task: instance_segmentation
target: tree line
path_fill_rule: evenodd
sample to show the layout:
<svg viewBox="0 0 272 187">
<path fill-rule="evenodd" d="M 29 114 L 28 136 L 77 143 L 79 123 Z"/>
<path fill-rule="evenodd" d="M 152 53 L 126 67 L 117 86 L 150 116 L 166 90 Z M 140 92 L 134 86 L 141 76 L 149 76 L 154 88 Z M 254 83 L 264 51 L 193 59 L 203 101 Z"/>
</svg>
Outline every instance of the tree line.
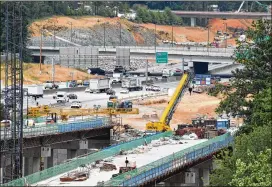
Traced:
<svg viewBox="0 0 272 187">
<path fill-rule="evenodd" d="M 271 137 L 272 121 L 272 95 L 271 91 L 272 85 L 272 61 L 272 37 L 271 22 L 268 20 L 253 22 L 253 27 L 246 32 L 247 40 L 244 42 L 238 42 L 238 46 L 234 55 L 235 61 L 244 64 L 244 69 L 236 69 L 233 73 L 235 77 L 228 88 L 217 87 L 222 90 L 226 97 L 226 99 L 222 101 L 216 111 L 220 113 L 224 111 L 234 116 L 242 116 L 245 120 L 245 124 L 240 129 L 235 137 L 235 143 L 232 151 L 224 150 L 216 161 L 217 167 L 212 173 L 210 182 L 212 186 L 271 186 L 271 175 L 272 171 L 271 166 L 271 149 L 272 141 Z"/>
<path fill-rule="evenodd" d="M 181 25 L 182 23 L 182 19 L 178 16 L 172 13 L 170 8 L 168 7 L 167 7 L 162 11 L 155 11 L 149 10 L 145 7 L 139 6 L 136 12 L 137 12 L 136 16 L 135 21 L 139 23 L 150 23 L 166 25 Z"/>
</svg>

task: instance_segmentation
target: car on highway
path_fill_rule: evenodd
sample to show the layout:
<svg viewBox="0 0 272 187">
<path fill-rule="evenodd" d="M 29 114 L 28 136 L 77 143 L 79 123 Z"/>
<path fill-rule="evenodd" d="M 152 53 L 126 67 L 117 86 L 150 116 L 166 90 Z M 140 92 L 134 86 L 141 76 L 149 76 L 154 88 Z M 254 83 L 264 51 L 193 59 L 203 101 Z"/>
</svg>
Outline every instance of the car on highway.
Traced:
<svg viewBox="0 0 272 187">
<path fill-rule="evenodd" d="M 77 99 L 78 98 L 76 94 L 69 94 L 66 96 L 70 99 Z"/>
<path fill-rule="evenodd" d="M 46 81 L 44 84 L 44 88 L 47 89 L 55 89 L 53 88 L 58 89 L 59 88 L 59 84 L 58 86 L 55 82 L 51 81 Z"/>
<path fill-rule="evenodd" d="M 106 94 L 109 95 L 115 95 L 116 92 L 112 89 L 110 89 L 106 91 Z"/>
<path fill-rule="evenodd" d="M 153 86 L 152 89 L 152 91 L 161 91 L 161 88 L 158 86 Z"/>
<path fill-rule="evenodd" d="M 90 93 L 90 88 L 86 88 L 85 91 L 86 93 Z"/>
<path fill-rule="evenodd" d="M 127 90 L 122 90 L 121 89 L 120 94 L 128 94 L 130 92 Z"/>
<path fill-rule="evenodd" d="M 79 101 L 73 101 L 71 104 L 71 108 L 81 108 L 82 107 L 82 103 Z"/>
</svg>

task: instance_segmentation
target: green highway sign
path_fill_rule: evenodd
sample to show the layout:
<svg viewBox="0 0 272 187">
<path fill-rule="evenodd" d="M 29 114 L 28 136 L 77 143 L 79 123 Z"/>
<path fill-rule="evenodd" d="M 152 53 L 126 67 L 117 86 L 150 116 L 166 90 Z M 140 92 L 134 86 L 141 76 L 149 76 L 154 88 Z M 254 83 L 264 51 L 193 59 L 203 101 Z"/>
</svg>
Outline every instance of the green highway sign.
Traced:
<svg viewBox="0 0 272 187">
<path fill-rule="evenodd" d="M 156 63 L 168 63 L 168 52 L 156 52 Z"/>
</svg>

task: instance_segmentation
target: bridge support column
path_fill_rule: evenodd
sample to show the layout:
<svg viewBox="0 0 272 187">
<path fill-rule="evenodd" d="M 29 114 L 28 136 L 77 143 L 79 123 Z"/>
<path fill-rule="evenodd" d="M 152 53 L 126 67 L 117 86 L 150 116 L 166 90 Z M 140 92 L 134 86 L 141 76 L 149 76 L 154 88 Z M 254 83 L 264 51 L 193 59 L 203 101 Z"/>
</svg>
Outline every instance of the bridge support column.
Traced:
<svg viewBox="0 0 272 187">
<path fill-rule="evenodd" d="M 194 17 L 189 18 L 191 19 L 191 27 L 195 27 L 196 23 L 196 18 Z"/>
<path fill-rule="evenodd" d="M 34 173 L 40 171 L 40 157 L 24 157 L 24 176 L 26 176 Z"/>
<path fill-rule="evenodd" d="M 76 157 L 77 155 L 77 150 L 75 149 L 67 149 L 67 159 L 71 159 Z"/>
</svg>

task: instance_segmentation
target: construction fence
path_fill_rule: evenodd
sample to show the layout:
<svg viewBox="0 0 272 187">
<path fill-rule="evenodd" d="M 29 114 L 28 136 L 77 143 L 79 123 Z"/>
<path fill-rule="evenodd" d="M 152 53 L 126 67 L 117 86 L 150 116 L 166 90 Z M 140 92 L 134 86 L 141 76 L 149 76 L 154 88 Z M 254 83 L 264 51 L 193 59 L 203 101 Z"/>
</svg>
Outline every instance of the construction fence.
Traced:
<svg viewBox="0 0 272 187">
<path fill-rule="evenodd" d="M 216 152 L 221 149 L 230 145 L 233 141 L 233 136 L 230 135 L 230 132 L 221 136 L 216 137 L 207 141 L 188 148 L 163 158 L 141 167 L 125 173 L 118 176 L 106 182 L 103 186 L 138 186 L 149 181 L 151 181 L 160 176 L 166 175 L 169 173 L 179 169 L 201 158 L 204 158 Z"/>
<path fill-rule="evenodd" d="M 30 175 L 23 178 L 18 179 L 5 184 L 2 186 L 23 186 L 26 184 L 24 183 L 33 184 L 48 179 L 72 170 L 76 169 L 82 165 L 86 165 L 92 163 L 93 163 L 98 160 L 104 159 L 119 154 L 121 150 L 127 151 L 137 147 L 144 144 L 145 143 L 149 143 L 153 140 L 160 139 L 158 138 L 164 137 L 168 137 L 172 135 L 172 132 L 168 132 L 160 133 L 142 138 L 123 143 L 100 151 L 89 155 L 84 157 L 76 158 L 75 158 L 70 161 L 66 163 L 61 164 Z"/>
</svg>

